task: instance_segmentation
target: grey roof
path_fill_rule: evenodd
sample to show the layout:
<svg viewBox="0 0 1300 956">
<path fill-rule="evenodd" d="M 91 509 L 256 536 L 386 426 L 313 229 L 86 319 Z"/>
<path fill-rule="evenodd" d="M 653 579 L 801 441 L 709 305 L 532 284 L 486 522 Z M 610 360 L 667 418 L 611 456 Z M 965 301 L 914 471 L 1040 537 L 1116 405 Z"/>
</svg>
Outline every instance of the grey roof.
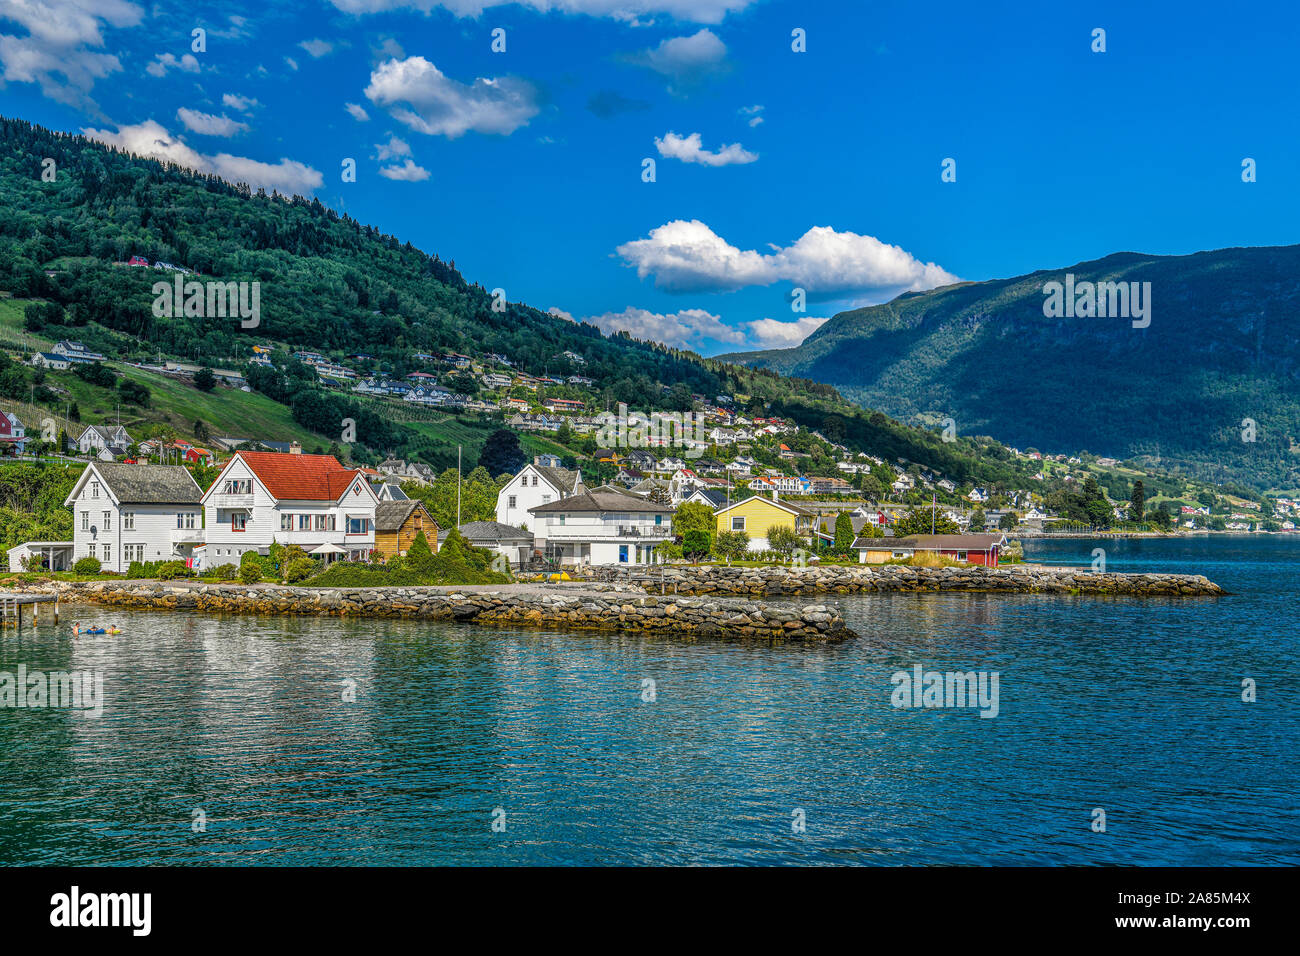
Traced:
<svg viewBox="0 0 1300 956">
<path fill-rule="evenodd" d="M 567 493 L 572 493 L 576 485 L 581 479 L 580 471 L 572 470 L 565 468 L 533 465 L 532 467 L 557 489 Z"/>
<path fill-rule="evenodd" d="M 700 495 L 710 502 L 714 509 L 725 505 L 727 500 L 727 496 L 725 492 L 709 488 L 697 488 L 688 498 L 696 495 Z"/>
<path fill-rule="evenodd" d="M 391 501 L 379 501 L 376 505 L 375 528 L 376 532 L 397 532 L 417 507 L 422 507 L 422 502 L 410 499 Z M 429 519 L 434 527 L 438 527 L 436 522 L 430 514 Z M 427 516 L 428 511 L 424 509 Z"/>
<path fill-rule="evenodd" d="M 461 534 L 472 543 L 478 541 L 533 541 L 533 534 L 514 526 L 494 521 L 467 522 L 459 528 Z"/>
<path fill-rule="evenodd" d="M 642 512 L 671 514 L 675 509 L 670 505 L 662 505 L 645 498 L 635 497 L 622 492 L 593 490 L 529 509 L 532 514 L 591 512 Z"/>
<path fill-rule="evenodd" d="M 174 503 L 199 504 L 203 494 L 186 468 L 175 465 L 166 465 L 110 463 L 94 463 L 94 467 L 117 500 L 124 504 L 155 504 Z"/>
</svg>

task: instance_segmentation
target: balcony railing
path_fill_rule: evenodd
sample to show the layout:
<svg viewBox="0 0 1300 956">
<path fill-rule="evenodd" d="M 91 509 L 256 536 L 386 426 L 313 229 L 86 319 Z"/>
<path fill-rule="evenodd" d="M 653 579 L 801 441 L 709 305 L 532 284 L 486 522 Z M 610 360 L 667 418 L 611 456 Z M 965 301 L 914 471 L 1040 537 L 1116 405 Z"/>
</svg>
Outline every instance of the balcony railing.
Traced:
<svg viewBox="0 0 1300 956">
<path fill-rule="evenodd" d="M 212 503 L 215 507 L 227 509 L 254 508 L 254 497 L 252 493 L 246 494 L 218 494 L 213 497 Z"/>
<path fill-rule="evenodd" d="M 171 529 L 170 536 L 171 544 L 194 543 L 203 543 L 206 539 L 206 534 L 205 529 L 200 528 L 178 529 Z"/>
<path fill-rule="evenodd" d="M 652 525 L 645 525 L 641 526 L 618 526 L 618 537 L 636 537 L 661 539 L 673 536 L 672 527 L 663 525 L 658 526 Z"/>
</svg>

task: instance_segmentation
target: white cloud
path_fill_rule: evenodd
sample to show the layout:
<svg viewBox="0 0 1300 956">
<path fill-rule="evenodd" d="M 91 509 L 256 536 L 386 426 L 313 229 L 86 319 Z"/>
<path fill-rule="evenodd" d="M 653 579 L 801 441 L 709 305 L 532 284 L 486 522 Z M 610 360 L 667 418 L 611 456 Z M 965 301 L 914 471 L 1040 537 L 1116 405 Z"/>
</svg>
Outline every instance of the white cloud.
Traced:
<svg viewBox="0 0 1300 956">
<path fill-rule="evenodd" d="M 375 145 L 378 160 L 383 161 L 399 157 L 408 157 L 412 155 L 411 147 L 404 141 L 394 135 L 390 135 L 388 143 Z"/>
<path fill-rule="evenodd" d="M 372 13 L 402 9 L 410 9 L 426 12 L 439 6 L 460 17 L 477 17 L 487 9 L 516 4 L 544 13 L 553 11 L 602 17 L 636 23 L 646 16 L 663 15 L 687 22 L 719 24 L 727 14 L 742 11 L 759 0 L 330 0 L 335 7 L 345 12 L 355 14 Z"/>
<path fill-rule="evenodd" d="M 700 84 L 709 75 L 727 69 L 727 47 L 710 29 L 703 28 L 693 35 L 666 39 L 656 47 L 644 51 L 635 61 L 670 79 L 670 89 L 676 92 L 682 92 Z"/>
<path fill-rule="evenodd" d="M 254 108 L 260 106 L 259 100 L 235 94 L 227 93 L 223 95 L 222 102 L 224 106 L 241 112 L 248 113 Z"/>
<path fill-rule="evenodd" d="M 478 78 L 468 85 L 449 78 L 424 57 L 383 62 L 372 74 L 364 95 L 373 102 L 388 109 L 393 117 L 417 132 L 456 138 L 469 131 L 491 134 L 508 135 L 528 122 L 539 110 L 536 91 L 528 81 L 513 77 Z"/>
<path fill-rule="evenodd" d="M 427 180 L 431 175 L 429 171 L 415 164 L 412 159 L 407 158 L 402 166 L 393 166 L 381 167 L 379 171 L 380 175 L 391 180 L 410 182 L 417 182 Z"/>
<path fill-rule="evenodd" d="M 164 77 L 169 69 L 177 69 L 183 72 L 198 73 L 200 69 L 199 61 L 192 54 L 186 53 L 179 59 L 170 53 L 156 55 L 155 61 L 146 67 L 146 72 L 155 77 Z"/>
<path fill-rule="evenodd" d="M 765 108 L 763 105 L 756 105 L 747 107 L 743 107 L 737 112 L 742 116 L 747 118 L 747 123 L 751 128 L 756 127 L 764 122 L 764 118 L 762 113 Z"/>
<path fill-rule="evenodd" d="M 751 163 L 759 159 L 758 154 L 747 151 L 739 143 L 723 146 L 714 152 L 703 149 L 701 133 L 693 133 L 686 137 L 682 137 L 670 130 L 662 139 L 657 137 L 654 141 L 657 149 L 662 156 L 710 166 L 720 166 Z"/>
<path fill-rule="evenodd" d="M 154 158 L 199 171 L 215 174 L 230 182 L 243 182 L 255 189 L 277 190 L 285 194 L 305 195 L 322 186 L 323 178 L 320 172 L 304 164 L 285 158 L 275 165 L 226 153 L 213 155 L 201 154 L 170 133 L 156 121 L 148 120 L 138 124 L 120 127 L 116 132 L 88 128 L 82 131 L 88 138 L 121 148 L 137 155 Z"/>
<path fill-rule="evenodd" d="M 357 104 L 351 103 L 345 103 L 344 108 L 353 118 L 360 122 L 365 122 L 371 119 L 364 108 Z"/>
<path fill-rule="evenodd" d="M 960 280 L 934 263 L 923 263 L 899 247 L 888 245 L 873 237 L 821 227 L 811 228 L 790 247 L 771 246 L 775 251 L 770 254 L 736 248 L 699 220 L 674 220 L 651 231 L 649 237 L 619 245 L 616 251 L 630 264 L 636 266 L 640 279 L 653 275 L 656 286 L 671 291 L 730 291 L 753 285 L 765 285 L 786 280 L 822 298 L 853 292 L 893 293 L 925 290 Z"/>
<path fill-rule="evenodd" d="M 769 318 L 752 321 L 747 324 L 756 343 L 762 348 L 787 348 L 799 345 L 814 331 L 827 321 L 829 317 L 813 317 L 809 316 L 786 321 Z"/>
<path fill-rule="evenodd" d="M 0 21 L 10 21 L 25 29 L 24 35 L 0 33 L 0 83 L 36 83 L 45 97 L 70 106 L 98 111 L 89 95 L 96 81 L 122 69 L 120 59 L 112 54 L 97 51 L 105 45 L 105 28 L 125 28 L 139 25 L 143 16 L 142 7 L 124 0 L 0 0 Z"/>
<path fill-rule="evenodd" d="M 297 62 L 294 58 L 286 56 L 283 61 L 289 66 L 291 70 L 296 71 L 300 68 Z"/>
<path fill-rule="evenodd" d="M 570 313 L 557 307 L 552 306 L 546 311 L 551 315 L 570 322 L 576 322 L 574 316 Z"/>
<path fill-rule="evenodd" d="M 230 118 L 224 115 L 218 116 L 197 111 L 182 107 L 177 112 L 177 117 L 188 130 L 204 135 L 219 136 L 227 137 L 249 129 L 248 124 Z"/>
<path fill-rule="evenodd" d="M 298 46 L 314 58 L 320 58 L 328 54 L 334 50 L 334 43 L 317 38 L 300 42 Z"/>
<path fill-rule="evenodd" d="M 607 334 L 625 330 L 635 338 L 660 342 L 675 347 L 692 347 L 706 339 L 733 344 L 745 344 L 745 336 L 741 330 L 724 324 L 719 316 L 702 309 L 688 309 L 662 315 L 641 308 L 629 307 L 618 313 L 609 313 L 585 318 L 581 321 L 595 325 Z"/>
</svg>

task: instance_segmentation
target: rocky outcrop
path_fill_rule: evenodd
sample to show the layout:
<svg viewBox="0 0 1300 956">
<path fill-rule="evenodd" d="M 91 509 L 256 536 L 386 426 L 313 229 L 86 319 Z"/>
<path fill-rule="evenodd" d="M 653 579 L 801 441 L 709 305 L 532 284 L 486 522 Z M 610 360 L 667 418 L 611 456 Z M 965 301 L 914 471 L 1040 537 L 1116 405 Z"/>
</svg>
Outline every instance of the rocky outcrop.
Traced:
<svg viewBox="0 0 1300 956">
<path fill-rule="evenodd" d="M 325 615 L 453 621 L 495 626 L 658 632 L 714 638 L 818 642 L 840 641 L 854 636 L 838 610 L 822 605 L 799 606 L 647 595 L 641 588 L 618 585 L 540 588 L 487 586 L 459 589 L 410 587 L 322 588 L 223 583 L 126 581 L 122 582 L 58 582 L 46 586 L 58 592 L 60 600 L 142 609 L 234 613 Z"/>
<path fill-rule="evenodd" d="M 1144 596 L 1218 596 L 1227 592 L 1202 575 L 1103 572 L 1025 564 L 991 568 L 975 565 L 935 568 L 888 565 L 781 567 L 669 566 L 627 571 L 624 580 L 654 593 L 699 595 L 755 595 L 774 596 L 825 593 L 963 591 Z"/>
</svg>

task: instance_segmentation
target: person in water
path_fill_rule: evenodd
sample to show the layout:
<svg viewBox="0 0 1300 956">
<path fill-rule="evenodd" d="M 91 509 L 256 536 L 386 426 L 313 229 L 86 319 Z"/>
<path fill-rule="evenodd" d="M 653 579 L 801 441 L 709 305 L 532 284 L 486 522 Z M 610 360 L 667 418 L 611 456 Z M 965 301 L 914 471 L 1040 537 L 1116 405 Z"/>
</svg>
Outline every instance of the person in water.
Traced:
<svg viewBox="0 0 1300 956">
<path fill-rule="evenodd" d="M 120 629 L 115 627 L 90 627 L 82 628 L 80 622 L 74 621 L 73 626 L 74 634 L 117 634 L 121 633 Z"/>
</svg>

